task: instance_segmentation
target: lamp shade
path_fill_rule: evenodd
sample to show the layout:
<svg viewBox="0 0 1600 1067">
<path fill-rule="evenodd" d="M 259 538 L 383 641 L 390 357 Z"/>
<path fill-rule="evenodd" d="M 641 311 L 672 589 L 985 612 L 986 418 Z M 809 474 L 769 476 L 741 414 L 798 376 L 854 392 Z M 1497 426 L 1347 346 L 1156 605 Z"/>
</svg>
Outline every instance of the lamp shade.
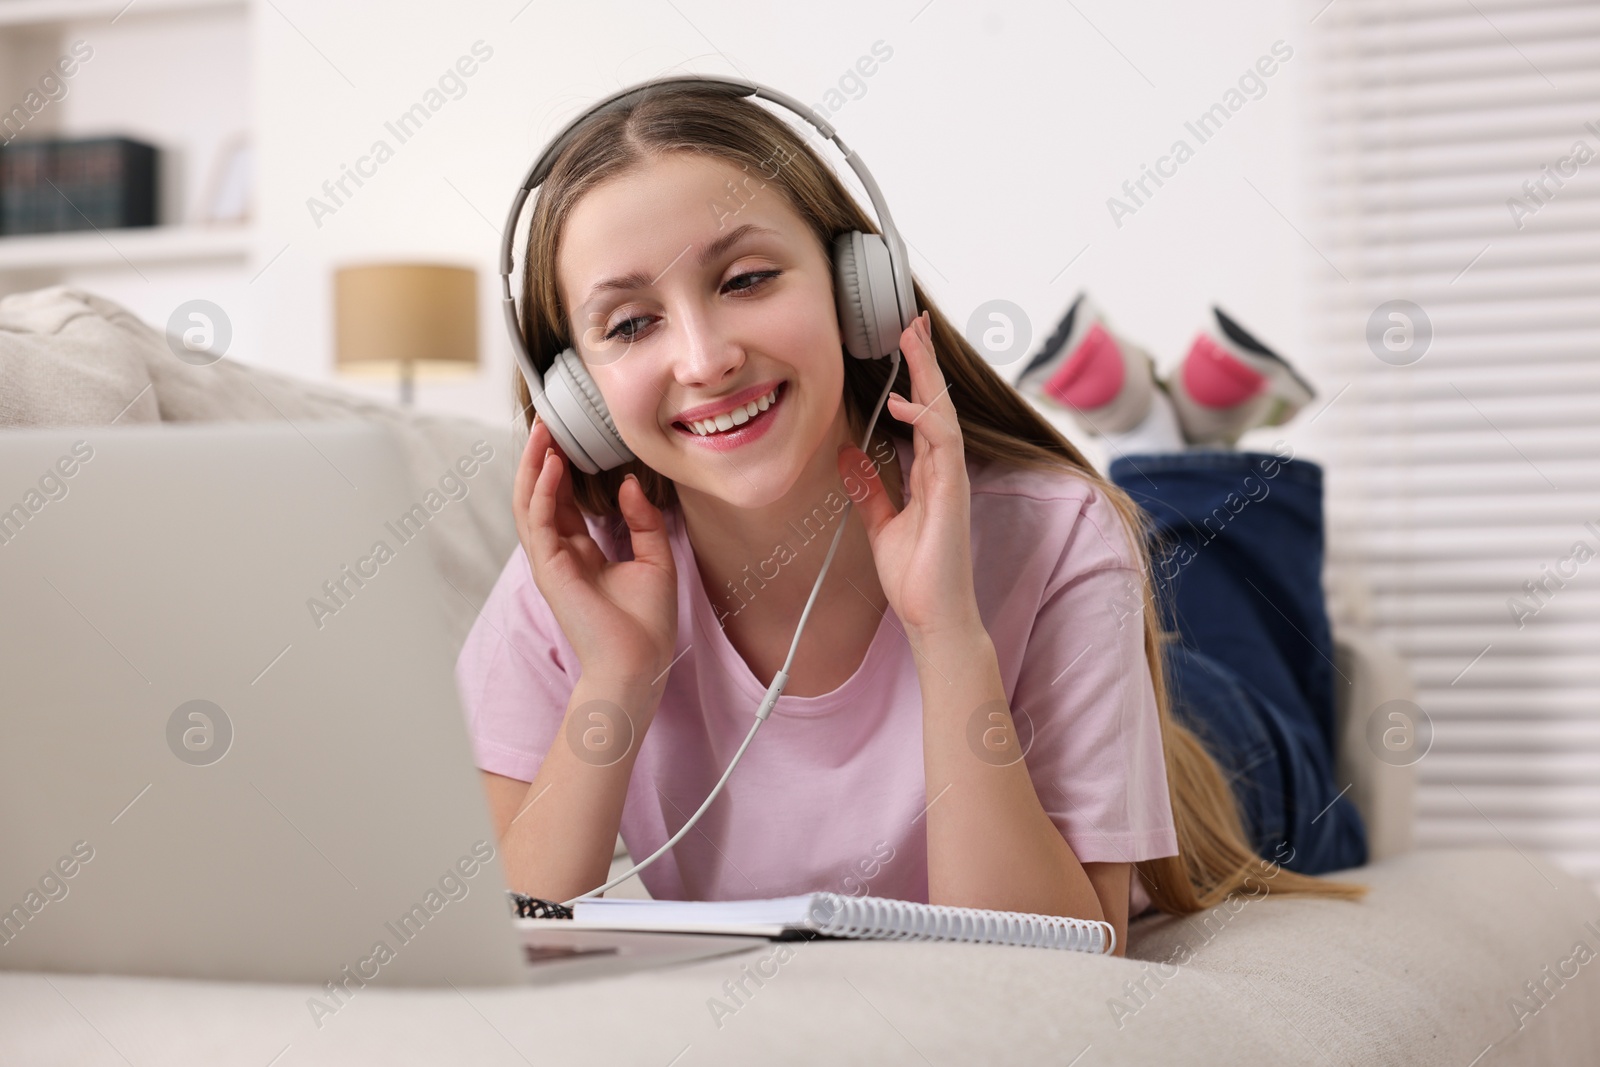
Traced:
<svg viewBox="0 0 1600 1067">
<path fill-rule="evenodd" d="M 340 267 L 335 274 L 336 360 L 339 373 L 369 377 L 444 377 L 473 372 L 478 362 L 477 272 L 473 268 L 428 264 L 385 263 Z"/>
</svg>

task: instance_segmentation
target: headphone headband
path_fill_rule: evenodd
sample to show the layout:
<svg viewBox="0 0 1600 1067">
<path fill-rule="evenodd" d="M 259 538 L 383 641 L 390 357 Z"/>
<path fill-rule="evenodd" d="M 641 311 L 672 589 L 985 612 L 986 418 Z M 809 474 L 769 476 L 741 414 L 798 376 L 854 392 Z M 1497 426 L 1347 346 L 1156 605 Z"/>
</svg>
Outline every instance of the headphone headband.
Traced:
<svg viewBox="0 0 1600 1067">
<path fill-rule="evenodd" d="M 860 158 L 844 144 L 833 127 L 803 104 L 782 92 L 746 81 L 717 75 L 683 75 L 654 79 L 619 91 L 597 102 L 567 124 L 545 148 L 529 170 L 513 201 L 503 233 L 500 270 L 503 309 L 516 354 L 532 389 L 540 380 L 524 343 L 511 286 L 515 237 L 522 210 L 530 193 L 545 181 L 550 168 L 584 123 L 593 116 L 662 85 L 695 84 L 722 91 L 733 97 L 756 96 L 780 105 L 802 117 L 839 148 L 865 188 L 877 216 L 889 258 L 898 304 L 903 309 L 914 309 L 910 270 L 905 243 L 898 233 L 878 185 Z"/>
</svg>

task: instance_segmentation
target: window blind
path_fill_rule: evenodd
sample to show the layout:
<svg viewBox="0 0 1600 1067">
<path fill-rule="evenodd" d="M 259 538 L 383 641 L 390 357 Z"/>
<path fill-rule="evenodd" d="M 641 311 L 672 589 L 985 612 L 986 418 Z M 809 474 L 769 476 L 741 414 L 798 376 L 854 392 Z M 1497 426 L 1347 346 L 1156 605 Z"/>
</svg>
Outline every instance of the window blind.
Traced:
<svg viewBox="0 0 1600 1067">
<path fill-rule="evenodd" d="M 1305 29 L 1312 57 L 1308 103 L 1309 238 L 1316 250 L 1310 335 L 1327 402 L 1317 428 L 1327 440 L 1330 587 L 1363 590 L 1339 609 L 1366 622 L 1408 661 L 1434 738 L 1417 765 L 1418 847 L 1500 843 L 1537 851 L 1600 888 L 1600 4 L 1557 0 L 1335 0 Z"/>
</svg>

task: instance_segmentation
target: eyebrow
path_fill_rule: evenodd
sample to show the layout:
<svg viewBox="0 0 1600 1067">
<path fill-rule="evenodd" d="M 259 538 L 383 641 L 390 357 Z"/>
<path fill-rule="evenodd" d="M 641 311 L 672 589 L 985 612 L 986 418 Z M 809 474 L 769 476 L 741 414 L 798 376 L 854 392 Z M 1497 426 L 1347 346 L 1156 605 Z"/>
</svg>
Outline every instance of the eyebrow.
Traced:
<svg viewBox="0 0 1600 1067">
<path fill-rule="evenodd" d="M 593 302 L 596 297 L 605 292 L 646 288 L 652 285 L 686 254 L 692 246 L 685 246 L 684 250 L 653 279 L 642 270 L 600 281 L 593 286 L 585 298 L 583 307 Z M 708 262 L 722 254 L 745 237 L 755 235 L 781 236 L 778 231 L 751 223 L 744 223 L 706 245 L 696 258 L 699 266 L 704 267 Z"/>
</svg>

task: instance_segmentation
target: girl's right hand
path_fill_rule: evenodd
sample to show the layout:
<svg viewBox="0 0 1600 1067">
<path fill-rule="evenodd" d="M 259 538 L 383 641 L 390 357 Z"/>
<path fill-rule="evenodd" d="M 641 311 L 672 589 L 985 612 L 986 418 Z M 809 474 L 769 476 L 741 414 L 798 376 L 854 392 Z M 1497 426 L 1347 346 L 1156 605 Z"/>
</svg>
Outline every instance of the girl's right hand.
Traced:
<svg viewBox="0 0 1600 1067">
<path fill-rule="evenodd" d="M 618 501 L 629 528 L 634 560 L 611 562 L 590 534 L 566 473 L 567 462 L 543 421 L 536 417 L 514 481 L 513 505 L 519 536 L 537 584 L 584 668 L 654 681 L 672 662 L 677 633 L 677 590 L 676 569 L 662 512 L 650 503 L 636 478 L 624 479 Z"/>
</svg>

